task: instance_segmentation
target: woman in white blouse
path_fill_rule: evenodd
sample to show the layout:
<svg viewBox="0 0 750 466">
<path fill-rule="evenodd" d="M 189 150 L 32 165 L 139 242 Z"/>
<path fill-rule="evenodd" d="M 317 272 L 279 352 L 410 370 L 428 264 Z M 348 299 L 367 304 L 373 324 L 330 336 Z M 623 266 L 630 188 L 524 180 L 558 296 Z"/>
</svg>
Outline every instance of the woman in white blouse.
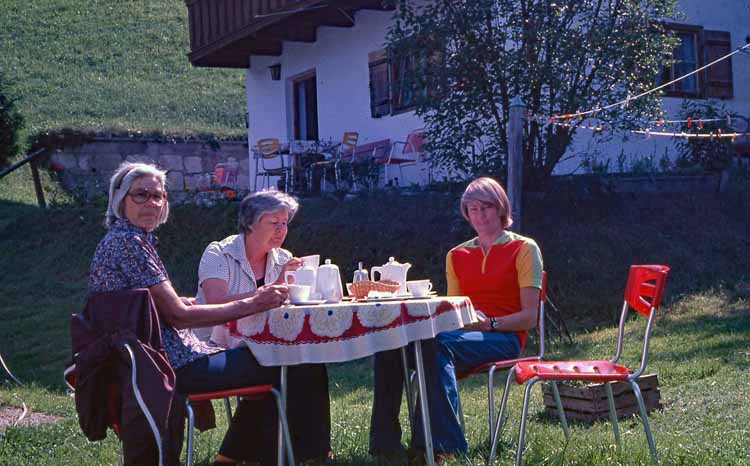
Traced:
<svg viewBox="0 0 750 466">
<path fill-rule="evenodd" d="M 294 197 L 275 190 L 265 190 L 249 194 L 242 200 L 239 210 L 239 233 L 208 245 L 201 259 L 198 272 L 199 284 L 195 302 L 201 304 L 218 304 L 254 295 L 260 287 L 282 283 L 286 270 L 295 270 L 300 267 L 302 261 L 281 247 L 287 235 L 288 227 L 298 208 L 298 203 Z M 321 364 L 291 366 L 288 371 L 289 383 L 287 409 L 295 457 L 301 461 L 312 459 L 324 459 L 330 456 L 330 407 L 326 366 Z M 271 400 L 243 400 L 237 409 L 233 426 L 237 425 L 236 432 L 228 432 L 223 443 L 217 460 L 226 459 L 229 464 L 239 461 L 259 461 L 258 452 L 265 451 L 276 438 L 263 438 L 259 424 L 267 412 L 273 412 L 275 406 Z M 236 333 L 236 322 L 230 322 L 223 325 L 204 329 L 194 329 L 194 333 L 200 338 L 228 348 L 245 345 Z M 247 422 L 237 422 L 238 417 Z M 249 437 L 248 430 L 254 431 Z"/>
</svg>

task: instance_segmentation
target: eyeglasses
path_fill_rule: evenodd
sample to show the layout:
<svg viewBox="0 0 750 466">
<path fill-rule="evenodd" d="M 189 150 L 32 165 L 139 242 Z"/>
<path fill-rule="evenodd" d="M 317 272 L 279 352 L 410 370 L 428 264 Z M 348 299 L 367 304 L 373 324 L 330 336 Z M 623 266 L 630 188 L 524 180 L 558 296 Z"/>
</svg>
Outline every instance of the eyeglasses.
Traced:
<svg viewBox="0 0 750 466">
<path fill-rule="evenodd" d="M 133 192 L 128 192 L 127 195 L 130 196 L 134 203 L 139 204 L 143 204 L 147 202 L 153 198 L 154 202 L 157 206 L 163 205 L 167 198 L 166 192 L 157 191 L 153 192 L 150 192 L 146 190 L 140 190 Z"/>
</svg>

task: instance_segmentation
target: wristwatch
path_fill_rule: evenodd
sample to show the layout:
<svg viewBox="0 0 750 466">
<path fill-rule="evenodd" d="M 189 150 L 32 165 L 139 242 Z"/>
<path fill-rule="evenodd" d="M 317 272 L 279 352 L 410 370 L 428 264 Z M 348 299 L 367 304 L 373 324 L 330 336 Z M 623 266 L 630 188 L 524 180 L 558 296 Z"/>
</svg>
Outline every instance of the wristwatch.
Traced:
<svg viewBox="0 0 750 466">
<path fill-rule="evenodd" d="M 490 323 L 490 330 L 493 331 L 497 330 L 499 319 L 495 318 L 496 317 L 492 317 L 489 319 Z"/>
</svg>

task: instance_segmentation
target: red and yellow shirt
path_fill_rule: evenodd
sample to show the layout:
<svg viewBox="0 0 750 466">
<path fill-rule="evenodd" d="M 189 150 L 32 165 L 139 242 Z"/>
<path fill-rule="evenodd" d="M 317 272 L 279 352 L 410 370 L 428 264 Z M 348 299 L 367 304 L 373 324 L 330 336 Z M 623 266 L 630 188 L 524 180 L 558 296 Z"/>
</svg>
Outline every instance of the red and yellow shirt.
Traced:
<svg viewBox="0 0 750 466">
<path fill-rule="evenodd" d="M 505 231 L 497 238 L 486 255 L 480 245 L 477 237 L 450 250 L 446 258 L 446 270 L 448 289 L 448 295 L 468 296 L 476 309 L 480 310 L 488 317 L 501 317 L 521 311 L 520 289 L 527 287 L 541 288 L 543 264 L 539 248 L 534 240 L 509 231 Z M 527 331 L 517 331 L 522 347 L 524 347 Z"/>
</svg>

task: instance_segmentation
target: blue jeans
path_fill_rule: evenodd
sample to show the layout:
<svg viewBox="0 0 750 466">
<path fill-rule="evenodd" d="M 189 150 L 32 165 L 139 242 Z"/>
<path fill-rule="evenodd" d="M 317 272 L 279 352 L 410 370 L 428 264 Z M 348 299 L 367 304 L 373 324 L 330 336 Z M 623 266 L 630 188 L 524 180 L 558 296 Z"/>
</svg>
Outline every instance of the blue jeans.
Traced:
<svg viewBox="0 0 750 466">
<path fill-rule="evenodd" d="M 326 366 L 322 364 L 309 364 L 288 367 L 287 414 L 295 458 L 301 461 L 325 456 L 330 449 L 330 407 Z M 185 394 L 236 388 L 252 385 L 272 384 L 278 388 L 280 371 L 278 367 L 261 366 L 246 347 L 240 347 L 209 355 L 192 362 L 176 371 L 178 391 Z M 231 422 L 220 449 L 221 454 L 234 459 L 259 462 L 264 465 L 275 465 L 277 436 L 277 413 L 274 398 L 269 397 L 257 400 L 241 400 Z"/>
<path fill-rule="evenodd" d="M 458 391 L 456 374 L 488 362 L 519 357 L 521 350 L 519 338 L 514 332 L 486 332 L 466 330 L 456 330 L 439 334 L 432 340 L 422 340 L 423 356 L 433 447 L 436 451 L 462 453 L 467 451 L 467 443 L 461 428 L 458 413 Z M 374 360 L 375 391 L 370 430 L 370 453 L 374 455 L 392 453 L 402 449 L 399 416 L 403 385 L 403 371 L 400 350 L 394 350 L 376 354 Z M 411 447 L 425 449 L 421 415 L 418 409 L 411 441 Z"/>
</svg>

